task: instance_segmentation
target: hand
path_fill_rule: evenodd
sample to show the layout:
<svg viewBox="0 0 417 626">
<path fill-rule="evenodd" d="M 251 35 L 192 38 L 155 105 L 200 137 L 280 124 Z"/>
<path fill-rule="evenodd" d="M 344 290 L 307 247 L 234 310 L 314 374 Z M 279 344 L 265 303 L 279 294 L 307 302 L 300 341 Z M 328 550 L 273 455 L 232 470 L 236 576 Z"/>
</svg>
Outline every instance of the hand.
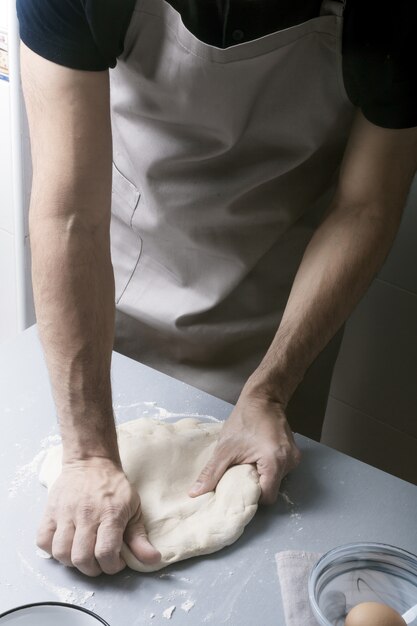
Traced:
<svg viewBox="0 0 417 626">
<path fill-rule="evenodd" d="M 301 454 L 296 445 L 282 406 L 278 403 L 263 397 L 253 397 L 242 394 L 236 406 L 222 428 L 217 445 L 211 458 L 203 470 L 189 493 L 192 497 L 214 490 L 222 476 L 230 466 L 240 464 L 255 464 L 259 475 L 262 493 L 260 502 L 264 504 L 272 504 L 277 500 L 281 480 L 300 463 Z"/>
<path fill-rule="evenodd" d="M 160 560 L 161 555 L 149 542 L 141 519 L 140 498 L 125 476 L 120 465 L 106 458 L 97 458 L 75 461 L 63 466 L 62 472 L 50 491 L 46 511 L 38 532 L 37 545 L 66 566 L 74 566 L 87 576 L 96 576 L 102 573 L 115 574 L 127 566 L 120 555 L 123 539 L 134 555 L 142 562 L 152 564 Z"/>
</svg>

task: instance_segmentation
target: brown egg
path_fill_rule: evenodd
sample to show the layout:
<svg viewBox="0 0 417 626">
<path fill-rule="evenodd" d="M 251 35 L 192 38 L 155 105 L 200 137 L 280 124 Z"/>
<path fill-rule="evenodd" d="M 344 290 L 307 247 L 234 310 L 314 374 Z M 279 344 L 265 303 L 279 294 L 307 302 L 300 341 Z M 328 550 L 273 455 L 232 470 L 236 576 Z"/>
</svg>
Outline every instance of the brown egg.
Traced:
<svg viewBox="0 0 417 626">
<path fill-rule="evenodd" d="M 345 626 L 406 626 L 406 623 L 400 614 L 387 605 L 375 602 L 365 602 L 355 606 L 348 614 L 345 622 Z"/>
</svg>

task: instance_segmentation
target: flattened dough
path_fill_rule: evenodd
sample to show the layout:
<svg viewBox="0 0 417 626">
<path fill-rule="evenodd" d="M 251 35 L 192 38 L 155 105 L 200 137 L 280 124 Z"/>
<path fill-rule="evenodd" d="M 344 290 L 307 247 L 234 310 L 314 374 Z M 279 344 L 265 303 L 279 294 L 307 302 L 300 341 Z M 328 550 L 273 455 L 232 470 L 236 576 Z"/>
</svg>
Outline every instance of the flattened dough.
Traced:
<svg viewBox="0 0 417 626">
<path fill-rule="evenodd" d="M 170 424 L 159 422 L 145 418 L 123 423 L 118 428 L 118 439 L 123 468 L 129 479 L 136 487 L 140 495 L 144 522 L 150 541 L 162 553 L 162 561 L 156 565 L 145 565 L 137 560 L 125 544 L 122 550 L 122 556 L 130 568 L 143 572 L 156 571 L 171 563 L 191 557 L 211 553 L 231 544 L 239 538 L 247 524 L 255 514 L 261 492 L 257 472 L 252 465 L 240 465 L 229 468 L 214 491 L 192 499 L 187 494 L 189 489 L 209 459 L 216 443 L 222 424 L 201 422 L 193 418 L 186 418 Z M 41 469 L 40 480 L 49 490 L 61 472 L 62 446 L 50 448 Z"/>
</svg>

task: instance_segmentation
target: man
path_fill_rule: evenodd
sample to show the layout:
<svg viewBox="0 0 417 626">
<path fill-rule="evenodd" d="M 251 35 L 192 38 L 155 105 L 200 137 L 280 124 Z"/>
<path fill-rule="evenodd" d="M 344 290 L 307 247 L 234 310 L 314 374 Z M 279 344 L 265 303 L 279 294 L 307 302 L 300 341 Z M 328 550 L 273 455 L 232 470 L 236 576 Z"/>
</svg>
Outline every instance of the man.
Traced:
<svg viewBox="0 0 417 626">
<path fill-rule="evenodd" d="M 60 561 L 91 576 L 120 571 L 125 565 L 119 554 L 123 540 L 143 562 L 158 561 L 159 554 L 149 543 L 140 516 L 140 501 L 122 472 L 113 422 L 110 369 L 116 299 L 116 347 L 124 353 L 237 404 L 225 424 L 215 454 L 189 493 L 193 497 L 213 489 L 230 464 L 255 463 L 260 477 L 263 503 L 275 502 L 281 479 L 301 461 L 291 431 L 319 438 L 330 378 L 343 324 L 387 254 L 396 232 L 417 163 L 416 92 L 406 59 L 412 51 L 406 36 L 410 17 L 385 14 L 384 30 L 395 17 L 395 37 L 367 39 L 362 28 L 372 28 L 375 13 L 350 3 L 347 24 L 342 32 L 343 2 L 298 1 L 287 7 L 279 1 L 127 0 L 121 3 L 99 0 L 21 0 L 18 4 L 22 41 L 22 74 L 30 127 L 34 172 L 30 216 L 33 280 L 38 323 L 52 383 L 64 446 L 64 471 L 51 492 L 37 543 Z M 341 53 L 342 33 L 345 37 L 344 72 Z"/>
</svg>

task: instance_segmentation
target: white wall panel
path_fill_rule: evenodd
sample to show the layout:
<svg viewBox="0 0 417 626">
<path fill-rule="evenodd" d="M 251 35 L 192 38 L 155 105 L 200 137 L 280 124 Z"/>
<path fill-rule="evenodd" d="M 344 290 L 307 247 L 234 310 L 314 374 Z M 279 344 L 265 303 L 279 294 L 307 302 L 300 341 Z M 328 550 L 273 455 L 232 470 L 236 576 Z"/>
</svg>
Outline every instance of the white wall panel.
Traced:
<svg viewBox="0 0 417 626">
<path fill-rule="evenodd" d="M 0 0 L 0 28 L 2 29 L 6 29 L 8 24 L 8 12 L 7 1 L 5 0 Z"/>
<path fill-rule="evenodd" d="M 9 83 L 0 80 L 0 228 L 10 233 L 14 232 L 13 204 L 12 195 L 12 177 L 11 154 L 10 119 L 9 92 Z"/>
<path fill-rule="evenodd" d="M 14 336 L 17 332 L 17 308 L 16 287 L 14 237 L 9 233 L 0 229 L 0 343 Z"/>
</svg>

